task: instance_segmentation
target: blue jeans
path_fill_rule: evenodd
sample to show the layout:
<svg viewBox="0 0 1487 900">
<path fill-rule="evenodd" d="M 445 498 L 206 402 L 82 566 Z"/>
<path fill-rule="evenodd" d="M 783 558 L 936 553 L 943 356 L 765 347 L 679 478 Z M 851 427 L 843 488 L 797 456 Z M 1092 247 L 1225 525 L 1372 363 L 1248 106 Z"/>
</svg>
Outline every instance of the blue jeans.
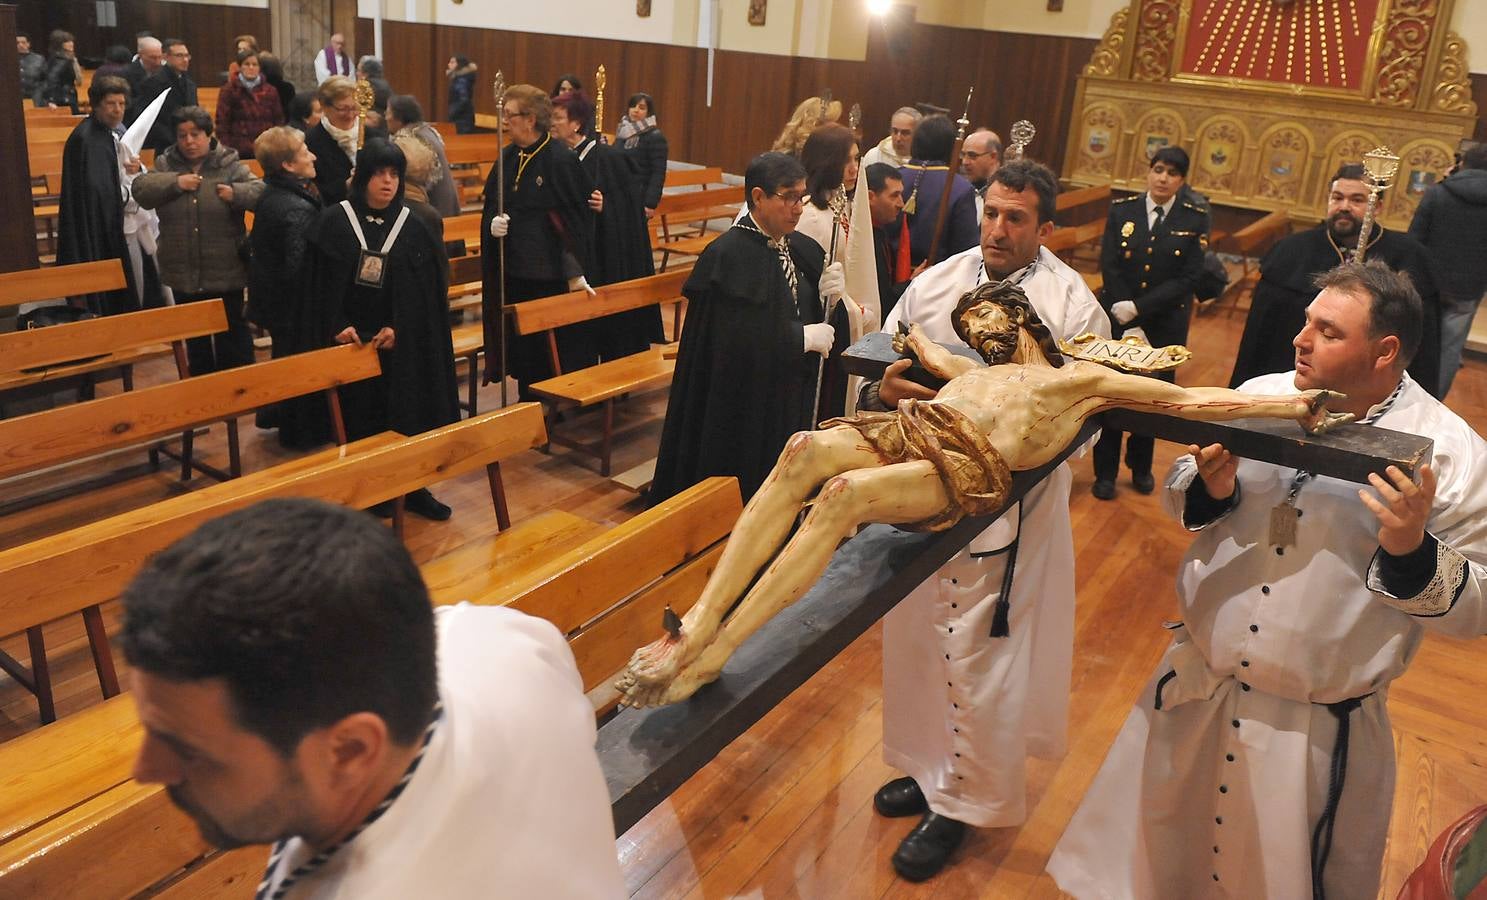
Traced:
<svg viewBox="0 0 1487 900">
<path fill-rule="evenodd" d="M 1463 300 L 1442 295 L 1440 317 L 1441 340 L 1440 397 L 1445 399 L 1461 363 L 1464 346 L 1479 304 L 1484 297 L 1479 297 Z"/>
</svg>

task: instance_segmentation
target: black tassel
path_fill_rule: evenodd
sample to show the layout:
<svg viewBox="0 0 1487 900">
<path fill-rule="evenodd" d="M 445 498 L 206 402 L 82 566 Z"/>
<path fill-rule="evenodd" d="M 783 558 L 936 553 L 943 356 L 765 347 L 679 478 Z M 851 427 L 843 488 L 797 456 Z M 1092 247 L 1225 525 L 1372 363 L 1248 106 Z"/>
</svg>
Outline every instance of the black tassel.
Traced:
<svg viewBox="0 0 1487 900">
<path fill-rule="evenodd" d="M 990 633 L 991 638 L 1005 638 L 1010 635 L 1009 624 L 1010 602 L 1004 593 L 996 602 Z"/>
</svg>

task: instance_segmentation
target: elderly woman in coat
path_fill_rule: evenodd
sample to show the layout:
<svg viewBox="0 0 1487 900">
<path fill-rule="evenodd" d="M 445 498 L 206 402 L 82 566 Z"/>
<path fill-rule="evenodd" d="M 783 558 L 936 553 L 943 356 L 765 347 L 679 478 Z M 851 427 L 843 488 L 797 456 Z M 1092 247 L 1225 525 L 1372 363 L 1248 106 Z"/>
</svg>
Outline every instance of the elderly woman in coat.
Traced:
<svg viewBox="0 0 1487 900">
<path fill-rule="evenodd" d="M 254 208 L 264 185 L 252 175 L 235 150 L 219 145 L 213 137 L 213 117 L 200 107 L 186 107 L 177 115 L 176 142 L 157 157 L 153 171 L 137 177 L 132 194 L 142 208 L 157 210 L 161 230 L 158 261 L 162 281 L 173 290 L 177 303 L 222 298 L 229 328 L 223 333 L 189 340 L 187 350 L 192 376 L 253 362 L 253 345 L 243 311 L 247 270 L 239 248 L 245 244 L 244 211 Z"/>
</svg>

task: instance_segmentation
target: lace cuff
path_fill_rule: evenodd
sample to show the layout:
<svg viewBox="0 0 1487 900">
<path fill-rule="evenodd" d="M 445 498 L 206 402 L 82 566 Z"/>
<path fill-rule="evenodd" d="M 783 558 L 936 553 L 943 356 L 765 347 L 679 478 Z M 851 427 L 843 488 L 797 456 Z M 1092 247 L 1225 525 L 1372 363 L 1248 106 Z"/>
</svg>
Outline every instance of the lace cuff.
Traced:
<svg viewBox="0 0 1487 900">
<path fill-rule="evenodd" d="M 1409 596 L 1400 596 L 1390 590 L 1391 584 L 1398 591 L 1397 576 L 1387 570 L 1399 565 L 1381 549 L 1376 552 L 1368 569 L 1366 584 L 1384 603 L 1409 615 L 1420 617 L 1437 617 L 1448 613 L 1462 594 L 1468 578 L 1468 562 L 1460 553 L 1427 534 L 1427 542 L 1435 545 L 1434 572 L 1421 589 Z"/>
</svg>

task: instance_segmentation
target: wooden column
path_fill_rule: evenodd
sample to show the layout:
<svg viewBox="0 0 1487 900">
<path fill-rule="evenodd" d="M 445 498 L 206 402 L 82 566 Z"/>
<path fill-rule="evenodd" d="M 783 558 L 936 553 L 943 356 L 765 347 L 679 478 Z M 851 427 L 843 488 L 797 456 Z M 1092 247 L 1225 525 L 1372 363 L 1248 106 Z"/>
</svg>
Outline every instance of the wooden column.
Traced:
<svg viewBox="0 0 1487 900">
<path fill-rule="evenodd" d="M 0 167 L 0 273 L 37 267 L 36 232 L 29 182 L 29 165 L 20 165 L 28 156 L 18 67 L 13 63 L 0 67 L 0 158 L 11 162 Z M 15 47 L 16 21 L 16 6 L 0 3 L 0 47 L 11 48 Z"/>
</svg>

